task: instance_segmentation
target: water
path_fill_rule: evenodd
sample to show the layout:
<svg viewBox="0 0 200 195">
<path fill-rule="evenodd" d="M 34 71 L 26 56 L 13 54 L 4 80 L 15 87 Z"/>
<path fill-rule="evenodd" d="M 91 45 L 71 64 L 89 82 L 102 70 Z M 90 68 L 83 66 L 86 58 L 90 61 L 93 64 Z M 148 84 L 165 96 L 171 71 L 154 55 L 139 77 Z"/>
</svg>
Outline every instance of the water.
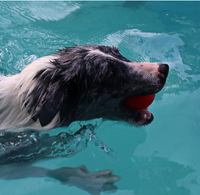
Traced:
<svg viewBox="0 0 200 195">
<path fill-rule="evenodd" d="M 124 123 L 108 121 L 103 123 L 94 130 L 98 139 L 91 140 L 81 146 L 82 151 L 77 151 L 74 146 L 77 155 L 44 159 L 39 158 L 31 165 L 47 169 L 57 169 L 63 167 L 77 167 L 84 164 L 89 171 L 98 171 L 106 169 L 112 169 L 114 174 L 120 176 L 121 180 L 115 183 L 119 189 L 112 194 L 121 195 L 199 195 L 200 189 L 200 157 L 199 153 L 200 143 L 200 105 L 199 101 L 200 89 L 200 22 L 200 2 L 0 2 L 0 72 L 5 75 L 19 73 L 27 65 L 35 59 L 42 56 L 48 55 L 65 46 L 69 46 L 89 44 L 100 44 L 117 46 L 122 54 L 129 59 L 137 61 L 146 61 L 168 63 L 170 67 L 170 73 L 165 87 L 156 97 L 154 103 L 150 106 L 150 110 L 155 116 L 153 123 L 146 127 L 134 128 Z M 16 173 L 21 164 L 7 165 L 10 172 L 5 170 L 0 183 L 0 195 L 28 195 L 57 194 L 88 195 L 88 192 L 74 186 L 62 185 L 58 180 L 48 177 L 27 177 L 9 180 L 4 178 Z M 77 122 L 68 127 L 51 130 L 50 135 L 57 135 L 62 132 L 76 131 L 81 128 Z M 95 124 L 95 120 L 86 123 Z M 99 118 L 97 124 L 102 123 Z M 82 138 L 84 143 L 87 138 Z"/>
</svg>

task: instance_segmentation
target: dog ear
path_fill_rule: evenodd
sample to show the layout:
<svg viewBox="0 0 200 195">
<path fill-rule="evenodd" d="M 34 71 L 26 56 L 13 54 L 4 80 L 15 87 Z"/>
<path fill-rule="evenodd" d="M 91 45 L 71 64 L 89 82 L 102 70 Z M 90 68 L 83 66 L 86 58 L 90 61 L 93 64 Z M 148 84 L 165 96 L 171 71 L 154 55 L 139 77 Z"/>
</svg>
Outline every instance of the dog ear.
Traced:
<svg viewBox="0 0 200 195">
<path fill-rule="evenodd" d="M 48 86 L 47 90 L 43 95 L 39 101 L 39 102 L 36 108 L 36 112 L 40 122 L 41 126 L 45 126 L 49 124 L 53 119 L 59 111 L 64 101 L 64 90 L 61 90 L 61 86 L 57 83 L 52 83 Z"/>
</svg>

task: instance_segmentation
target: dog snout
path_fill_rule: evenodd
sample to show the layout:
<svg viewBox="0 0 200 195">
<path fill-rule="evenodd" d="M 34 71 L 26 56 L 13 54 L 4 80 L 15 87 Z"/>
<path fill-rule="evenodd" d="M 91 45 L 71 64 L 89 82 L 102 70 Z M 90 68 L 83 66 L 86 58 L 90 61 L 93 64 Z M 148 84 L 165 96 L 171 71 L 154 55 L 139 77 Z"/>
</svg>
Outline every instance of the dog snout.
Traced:
<svg viewBox="0 0 200 195">
<path fill-rule="evenodd" d="M 138 71 L 145 76 L 148 76 L 151 80 L 152 78 L 156 79 L 154 78 L 159 78 L 159 80 L 160 80 L 162 84 L 164 84 L 168 75 L 169 70 L 169 66 L 166 64 L 155 63 L 147 62 L 132 62 L 130 63 L 129 63 L 133 69 Z"/>
<path fill-rule="evenodd" d="M 160 64 L 158 69 L 160 78 L 165 79 L 167 78 L 169 70 L 169 66 L 166 64 Z"/>
</svg>

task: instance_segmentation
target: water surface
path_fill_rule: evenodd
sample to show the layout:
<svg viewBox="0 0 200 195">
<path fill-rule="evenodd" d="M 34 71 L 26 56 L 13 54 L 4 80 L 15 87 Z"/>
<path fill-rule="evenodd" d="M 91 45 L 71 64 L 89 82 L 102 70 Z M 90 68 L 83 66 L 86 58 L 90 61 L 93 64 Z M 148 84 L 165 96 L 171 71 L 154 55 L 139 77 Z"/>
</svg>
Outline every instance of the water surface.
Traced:
<svg viewBox="0 0 200 195">
<path fill-rule="evenodd" d="M 114 155 L 110 155 L 90 141 L 83 151 L 69 158 L 68 157 L 34 161 L 34 165 L 50 169 L 55 169 L 65 166 L 77 167 L 83 164 L 91 171 L 97 171 L 105 169 L 112 169 L 114 174 L 120 176 L 121 180 L 115 184 L 119 190 L 112 194 L 124 195 L 199 195 L 200 189 L 200 105 L 199 101 L 200 93 L 200 12 L 200 2 L 0 2 L 0 73 L 6 75 L 19 73 L 24 67 L 37 58 L 51 54 L 61 48 L 67 46 L 91 44 L 102 44 L 118 47 L 123 56 L 131 60 L 140 61 L 160 62 L 169 64 L 170 68 L 169 76 L 165 87 L 156 97 L 154 103 L 150 106 L 150 110 L 154 115 L 155 119 L 149 126 L 136 128 L 121 122 L 108 121 L 101 124 L 99 128 L 95 130 L 99 139 L 114 151 Z M 57 194 L 88 195 L 89 193 L 74 186 L 61 185 L 56 179 L 40 177 L 42 178 L 28 178 L 12 180 L 0 179 L 0 195 L 14 195 Z M 75 123 L 68 128 L 64 127 L 58 130 L 54 129 L 50 133 L 56 135 L 58 131 L 63 132 L 79 129 L 79 125 Z M 94 123 L 94 121 L 87 122 Z"/>
</svg>

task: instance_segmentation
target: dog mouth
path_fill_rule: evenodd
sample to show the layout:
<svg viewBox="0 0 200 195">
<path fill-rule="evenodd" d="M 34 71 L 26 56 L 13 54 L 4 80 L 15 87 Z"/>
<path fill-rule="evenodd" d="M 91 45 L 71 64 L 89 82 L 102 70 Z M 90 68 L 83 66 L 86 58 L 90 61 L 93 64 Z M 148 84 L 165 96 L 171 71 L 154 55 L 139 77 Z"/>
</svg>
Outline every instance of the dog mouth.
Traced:
<svg viewBox="0 0 200 195">
<path fill-rule="evenodd" d="M 153 101 L 155 96 L 155 94 L 151 95 L 145 96 L 138 96 L 130 98 L 123 100 L 120 104 L 121 111 L 125 114 L 126 118 L 125 120 L 129 123 L 134 125 L 135 126 L 142 126 L 150 124 L 153 121 L 154 117 L 152 113 L 148 111 L 149 107 Z"/>
<path fill-rule="evenodd" d="M 155 71 L 156 74 L 158 79 L 157 81 L 153 80 L 153 84 L 151 78 L 150 80 L 147 84 L 149 87 L 149 89 L 142 92 L 143 89 L 141 89 L 140 93 L 144 95 L 140 96 L 134 96 L 130 97 L 126 96 L 120 103 L 120 109 L 121 113 L 123 116 L 125 121 L 136 126 L 141 126 L 150 124 L 153 121 L 154 117 L 152 113 L 148 111 L 148 109 L 151 104 L 154 100 L 155 94 L 159 92 L 164 86 L 168 75 L 169 67 L 167 64 L 159 64 L 158 69 L 159 70 Z M 144 71 L 151 71 L 151 66 L 147 66 L 147 69 Z"/>
</svg>

